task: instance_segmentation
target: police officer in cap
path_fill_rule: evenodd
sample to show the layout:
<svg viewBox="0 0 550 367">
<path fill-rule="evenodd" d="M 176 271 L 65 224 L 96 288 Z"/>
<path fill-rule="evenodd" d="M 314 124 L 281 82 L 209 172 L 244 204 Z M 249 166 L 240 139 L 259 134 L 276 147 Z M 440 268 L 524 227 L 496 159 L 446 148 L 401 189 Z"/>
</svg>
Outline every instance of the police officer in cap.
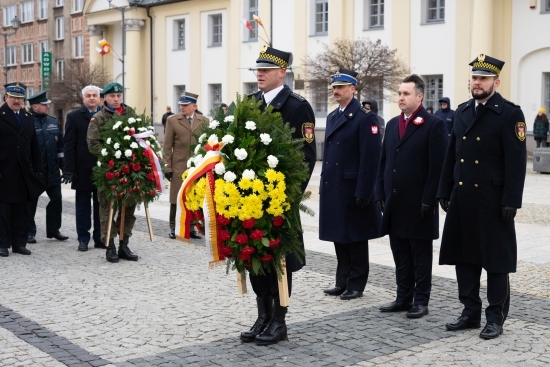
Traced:
<svg viewBox="0 0 550 367">
<path fill-rule="evenodd" d="M 261 109 L 272 106 L 274 112 L 281 113 L 283 120 L 289 123 L 294 130 L 293 138 L 300 139 L 304 142 L 302 149 L 311 175 L 316 161 L 315 132 L 315 116 L 312 108 L 305 98 L 293 92 L 284 82 L 287 68 L 292 64 L 292 54 L 269 47 L 265 45 L 260 52 L 255 68 L 259 91 L 249 97 L 262 102 Z M 258 318 L 250 330 L 241 333 L 241 341 L 246 342 L 255 342 L 260 345 L 274 344 L 287 338 L 287 329 L 285 319 L 287 308 L 280 305 L 276 273 L 272 272 L 262 276 L 250 276 L 250 281 L 257 298 Z M 286 262 L 289 296 L 292 288 L 292 272 L 300 270 L 305 263 L 305 258 L 300 261 L 295 255 L 291 254 L 286 257 Z M 302 192 L 306 189 L 308 182 L 302 183 Z M 300 235 L 302 243 L 304 238 Z"/>
<path fill-rule="evenodd" d="M 524 116 L 520 107 L 504 99 L 496 90 L 500 83 L 499 77 L 504 61 L 482 54 L 470 63 L 472 67 L 470 85 L 472 99 L 458 106 L 437 194 L 442 208 L 447 212 L 442 238 L 439 264 L 444 265 L 455 265 L 458 285 L 459 299 L 464 306 L 461 316 L 453 322 L 446 324 L 447 330 L 459 330 L 480 327 L 482 304 L 479 294 L 482 269 L 487 271 L 487 297 L 489 304 L 485 310 L 486 325 L 479 336 L 484 339 L 498 338 L 503 331 L 503 324 L 508 314 L 510 299 L 509 272 L 516 272 L 517 248 L 514 220 L 517 209 L 521 207 L 526 169 L 526 126 Z"/>
<path fill-rule="evenodd" d="M 54 238 L 60 241 L 65 241 L 69 237 L 60 233 L 62 221 L 62 203 L 61 180 L 60 170 L 64 169 L 64 152 L 63 133 L 59 122 L 55 117 L 48 115 L 49 110 L 49 106 L 51 102 L 47 97 L 47 91 L 43 91 L 32 96 L 28 100 L 30 106 L 42 159 L 42 164 L 45 171 L 45 178 L 47 186 L 46 192 L 49 198 L 49 202 L 46 207 L 46 234 L 47 238 Z M 34 218 L 38 202 L 38 199 L 29 201 L 29 224 L 28 243 L 36 243 L 36 224 Z"/>
</svg>

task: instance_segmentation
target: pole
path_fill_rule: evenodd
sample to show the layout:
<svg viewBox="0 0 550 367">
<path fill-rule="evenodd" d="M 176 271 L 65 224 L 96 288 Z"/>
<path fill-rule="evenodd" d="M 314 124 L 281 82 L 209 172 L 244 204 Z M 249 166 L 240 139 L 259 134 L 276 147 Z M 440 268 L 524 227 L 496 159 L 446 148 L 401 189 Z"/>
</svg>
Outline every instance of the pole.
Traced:
<svg viewBox="0 0 550 367">
<path fill-rule="evenodd" d="M 122 73 L 123 99 L 123 103 L 125 103 L 125 87 L 126 89 L 125 80 L 125 62 L 126 40 L 126 35 L 125 18 L 125 14 L 126 8 L 121 8 L 122 20 Z"/>
<path fill-rule="evenodd" d="M 5 55 L 4 64 L 5 82 L 7 85 L 8 83 L 8 65 L 7 67 L 8 59 L 8 52 L 7 39 L 8 35 L 5 33 L 3 33 L 4 41 Z"/>
</svg>

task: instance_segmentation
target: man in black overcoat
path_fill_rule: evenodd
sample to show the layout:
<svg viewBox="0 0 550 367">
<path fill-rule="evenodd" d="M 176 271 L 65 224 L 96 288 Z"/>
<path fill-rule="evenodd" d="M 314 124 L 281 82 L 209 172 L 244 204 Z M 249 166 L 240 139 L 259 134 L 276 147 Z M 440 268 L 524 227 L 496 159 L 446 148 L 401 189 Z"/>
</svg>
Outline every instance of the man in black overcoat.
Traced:
<svg viewBox="0 0 550 367">
<path fill-rule="evenodd" d="M 9 247 L 15 253 L 30 255 L 31 251 L 26 248 L 29 221 L 27 202 L 38 198 L 45 188 L 43 168 L 33 118 L 24 108 L 26 86 L 20 83 L 11 83 L 6 86 L 5 102 L 0 108 L 0 256 L 5 257 L 9 256 Z"/>
<path fill-rule="evenodd" d="M 458 106 L 437 196 L 447 215 L 443 231 L 439 264 L 444 265 L 455 265 L 458 285 L 459 299 L 464 306 L 462 314 L 456 321 L 446 324 L 447 330 L 458 330 L 480 327 L 482 302 L 479 296 L 481 271 L 485 269 L 487 273 L 487 296 L 489 304 L 485 311 L 487 324 L 479 335 L 484 339 L 495 339 L 503 332 L 503 324 L 508 314 L 510 299 L 509 272 L 516 272 L 517 248 L 514 219 L 517 209 L 521 207 L 526 169 L 526 126 L 524 116 L 520 107 L 504 99 L 496 90 L 500 83 L 499 74 L 505 62 L 482 54 L 470 63 L 472 67 L 470 87 L 473 98 Z"/>
<path fill-rule="evenodd" d="M 325 294 L 339 296 L 342 301 L 362 297 L 368 279 L 369 271 L 369 261 L 368 240 L 379 237 L 381 215 L 374 201 L 374 192 L 379 159 L 381 142 L 379 122 L 375 113 L 365 110 L 354 96 L 357 72 L 340 68 L 339 73 L 332 76 L 333 97 L 339 105 L 327 118 L 320 188 L 320 211 L 319 236 L 321 240 L 334 242 L 337 260 L 336 281 L 335 287 L 323 290 Z"/>
<path fill-rule="evenodd" d="M 402 113 L 388 122 L 386 129 L 377 179 L 376 199 L 383 212 L 381 235 L 389 234 L 390 244 L 396 267 L 397 295 L 395 301 L 380 307 L 381 312 L 392 312 L 407 311 L 408 318 L 420 318 L 427 314 L 431 288 L 431 277 L 433 257 L 433 239 L 439 238 L 439 220 L 436 195 L 448 139 L 445 124 L 441 119 L 427 112 L 422 105 L 424 94 L 424 81 L 417 75 L 413 74 L 405 78 L 398 89 L 398 103 Z"/>
<path fill-rule="evenodd" d="M 75 192 L 75 206 L 76 228 L 79 242 L 78 251 L 87 251 L 90 238 L 90 231 L 92 224 L 92 209 L 93 211 L 93 239 L 95 248 L 106 249 L 105 245 L 101 240 L 98 196 L 96 187 L 92 179 L 92 169 L 97 165 L 97 157 L 89 152 L 86 139 L 89 122 L 93 115 L 100 110 L 100 87 L 89 85 L 82 89 L 83 105 L 78 109 L 67 114 L 65 129 L 65 167 L 63 173 L 63 184 L 71 183 L 71 187 Z"/>
<path fill-rule="evenodd" d="M 316 158 L 315 135 L 315 116 L 312 108 L 305 98 L 293 92 L 284 82 L 286 70 L 292 63 L 292 54 L 266 46 L 261 50 L 255 66 L 259 92 L 248 97 L 263 101 L 261 109 L 272 106 L 274 112 L 281 113 L 284 122 L 288 122 L 294 129 L 293 138 L 302 139 L 304 143 L 302 149 L 311 174 L 315 165 Z M 280 305 L 277 276 L 274 271 L 264 276 L 256 276 L 250 275 L 250 281 L 257 298 L 258 318 L 250 330 L 241 333 L 240 339 L 244 342 L 255 342 L 260 345 L 277 344 L 280 340 L 287 339 L 287 330 L 285 319 L 287 308 Z M 301 269 L 305 263 L 305 258 L 299 259 L 291 253 L 286 259 L 286 268 L 289 296 L 292 288 L 292 273 Z M 302 192 L 306 189 L 309 179 L 302 186 Z M 300 234 L 300 238 L 303 247 L 303 238 Z"/>
</svg>

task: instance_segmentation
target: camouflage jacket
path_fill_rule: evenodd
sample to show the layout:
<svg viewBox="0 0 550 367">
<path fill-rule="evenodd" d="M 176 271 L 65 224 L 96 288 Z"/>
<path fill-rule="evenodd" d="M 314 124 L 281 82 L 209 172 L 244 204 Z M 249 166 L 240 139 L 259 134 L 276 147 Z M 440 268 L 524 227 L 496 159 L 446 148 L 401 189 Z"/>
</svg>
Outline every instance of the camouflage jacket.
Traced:
<svg viewBox="0 0 550 367">
<path fill-rule="evenodd" d="M 111 119 L 114 114 L 114 112 L 104 106 L 103 108 L 92 117 L 88 126 L 87 137 L 87 143 L 89 151 L 94 155 L 99 156 L 104 143 L 100 137 L 100 133 L 104 128 L 105 124 Z M 121 116 L 125 117 L 135 115 L 135 111 L 130 107 L 124 104 L 122 104 L 124 111 Z"/>
</svg>

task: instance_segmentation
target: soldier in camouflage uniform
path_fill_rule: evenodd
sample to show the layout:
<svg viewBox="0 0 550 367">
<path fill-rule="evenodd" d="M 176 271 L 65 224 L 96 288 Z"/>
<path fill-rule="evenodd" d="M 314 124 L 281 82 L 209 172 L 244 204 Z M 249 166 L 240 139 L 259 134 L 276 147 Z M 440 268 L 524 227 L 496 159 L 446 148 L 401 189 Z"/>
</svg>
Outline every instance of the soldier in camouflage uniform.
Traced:
<svg viewBox="0 0 550 367">
<path fill-rule="evenodd" d="M 103 90 L 104 98 L 104 103 L 103 107 L 90 121 L 87 136 L 87 142 L 89 150 L 94 155 L 99 156 L 104 143 L 100 137 L 100 133 L 104 128 L 105 124 L 116 114 L 123 116 L 134 114 L 134 110 L 122 103 L 123 95 L 123 87 L 118 83 L 114 82 L 106 85 Z M 138 256 L 132 253 L 128 246 L 129 237 L 132 237 L 132 230 L 136 220 L 134 213 L 137 206 L 126 206 L 124 220 L 124 233 L 123 240 L 119 242 L 118 255 L 115 246 L 114 239 L 120 226 L 121 214 L 119 210 L 116 221 L 112 221 L 110 231 L 110 239 L 107 245 L 106 259 L 110 262 L 118 262 L 120 258 L 133 261 L 138 261 Z M 104 192 L 98 190 L 99 207 L 100 211 L 101 240 L 105 242 L 107 235 L 107 228 L 110 204 Z"/>
</svg>

